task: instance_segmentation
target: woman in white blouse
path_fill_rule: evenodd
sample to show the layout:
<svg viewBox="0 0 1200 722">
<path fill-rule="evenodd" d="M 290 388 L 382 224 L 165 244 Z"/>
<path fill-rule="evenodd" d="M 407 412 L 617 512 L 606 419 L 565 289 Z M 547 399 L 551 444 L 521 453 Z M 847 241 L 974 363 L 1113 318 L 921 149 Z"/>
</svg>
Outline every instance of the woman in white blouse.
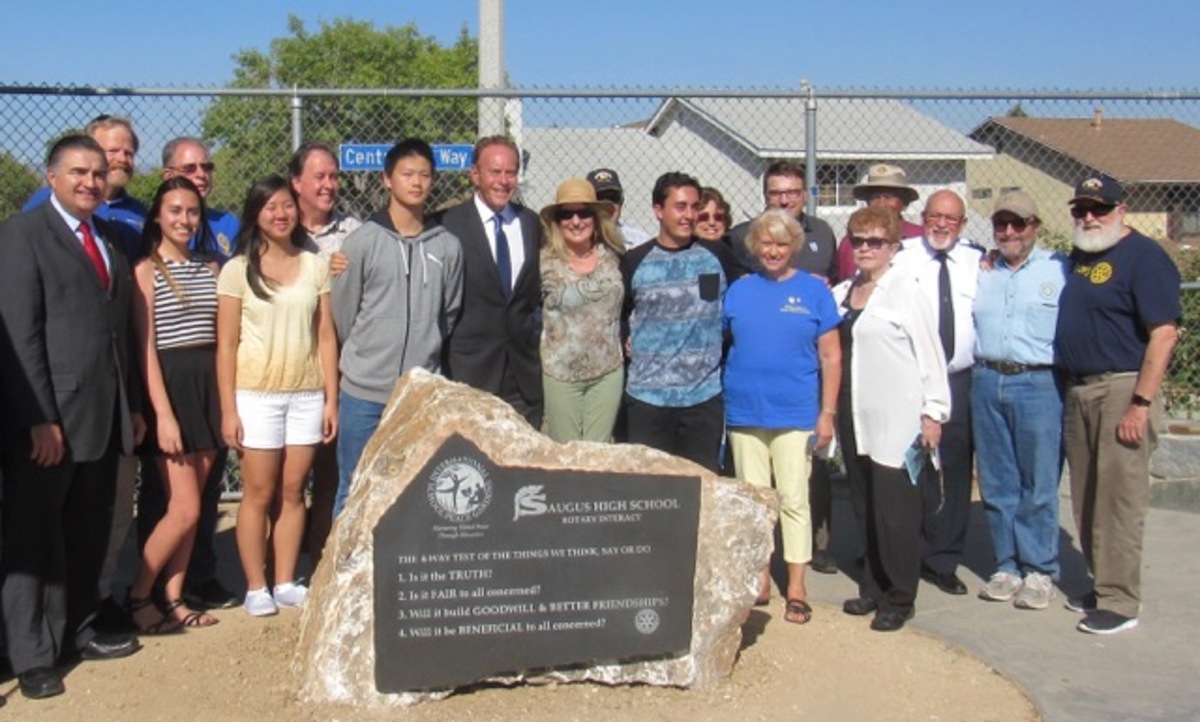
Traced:
<svg viewBox="0 0 1200 722">
<path fill-rule="evenodd" d="M 870 627 L 877 631 L 896 631 L 912 616 L 920 571 L 921 495 L 904 462 L 911 447 L 935 450 L 940 439 L 941 425 L 949 417 L 950 399 L 944 358 L 935 321 L 914 277 L 892 268 L 892 261 L 900 246 L 901 225 L 898 216 L 882 209 L 862 208 L 850 217 L 848 227 L 858 273 L 833 289 L 842 316 L 843 380 L 839 398 L 838 429 L 853 501 L 865 542 L 864 564 L 858 598 L 845 601 L 844 612 L 854 615 L 876 613 Z"/>
</svg>

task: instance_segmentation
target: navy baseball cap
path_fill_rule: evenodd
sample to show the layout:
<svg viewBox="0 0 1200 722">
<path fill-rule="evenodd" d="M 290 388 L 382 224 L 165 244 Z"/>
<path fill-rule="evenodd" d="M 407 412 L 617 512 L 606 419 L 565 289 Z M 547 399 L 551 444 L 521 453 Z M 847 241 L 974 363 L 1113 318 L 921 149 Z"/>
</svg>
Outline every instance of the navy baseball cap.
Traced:
<svg viewBox="0 0 1200 722">
<path fill-rule="evenodd" d="M 1104 174 L 1097 174 L 1088 177 L 1076 186 L 1074 196 L 1069 202 L 1069 206 L 1085 201 L 1111 206 L 1121 205 L 1125 198 L 1125 189 L 1116 179 Z"/>
</svg>

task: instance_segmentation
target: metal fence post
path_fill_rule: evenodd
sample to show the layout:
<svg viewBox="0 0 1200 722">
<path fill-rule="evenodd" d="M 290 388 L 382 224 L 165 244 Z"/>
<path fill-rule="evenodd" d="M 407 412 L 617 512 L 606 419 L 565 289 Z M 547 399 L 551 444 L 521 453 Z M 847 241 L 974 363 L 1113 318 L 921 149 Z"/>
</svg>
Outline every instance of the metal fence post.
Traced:
<svg viewBox="0 0 1200 722">
<path fill-rule="evenodd" d="M 294 153 L 302 145 L 303 139 L 302 119 L 303 99 L 298 90 L 298 86 L 294 86 L 291 102 L 292 150 Z"/>
<path fill-rule="evenodd" d="M 805 212 L 807 216 L 815 217 L 816 213 L 818 188 L 816 180 L 817 126 L 817 106 L 815 92 L 812 86 L 803 80 L 802 89 L 807 89 L 807 96 L 805 104 L 805 151 L 806 161 L 805 165 L 806 183 L 808 190 Z"/>
</svg>

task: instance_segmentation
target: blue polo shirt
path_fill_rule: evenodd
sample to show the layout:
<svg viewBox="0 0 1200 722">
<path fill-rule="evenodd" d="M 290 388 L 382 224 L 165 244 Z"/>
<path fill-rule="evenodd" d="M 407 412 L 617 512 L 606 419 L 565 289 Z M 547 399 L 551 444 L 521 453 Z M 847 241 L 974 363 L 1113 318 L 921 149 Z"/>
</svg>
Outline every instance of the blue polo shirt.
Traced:
<svg viewBox="0 0 1200 722">
<path fill-rule="evenodd" d="M 212 234 L 208 240 L 208 250 L 216 253 L 218 262 L 222 265 L 236 253 L 236 240 L 240 225 L 239 219 L 231 213 L 210 208 L 206 210 L 206 221 Z M 200 244 L 194 240 L 192 246 L 195 251 Z"/>
<path fill-rule="evenodd" d="M 833 296 L 825 283 L 802 271 L 783 281 L 773 281 L 759 274 L 744 277 L 732 284 L 725 297 L 722 323 L 733 339 L 725 367 L 724 386 L 727 424 L 732 427 L 753 427 L 771 429 L 813 429 L 818 418 L 820 402 L 818 340 L 821 335 L 837 327 L 841 320 Z"/>
<path fill-rule="evenodd" d="M 1080 376 L 1111 372 L 1137 372 L 1141 367 L 1149 337 L 1149 327 L 1181 319 L 1180 275 L 1172 260 L 1157 242 L 1135 231 L 1131 232 L 1110 249 L 1097 253 L 1072 252 L 1073 272 L 1068 276 L 1061 298 L 1055 345 L 1057 363 L 1072 375 Z"/>
<path fill-rule="evenodd" d="M 1070 269 L 1070 261 L 1064 256 L 1036 246 L 1022 265 L 1014 270 L 1002 257 L 998 257 L 991 271 L 980 270 L 972 312 L 976 333 L 974 354 L 977 359 L 1011 362 L 1028 365 L 1051 365 L 1054 361 L 1054 341 L 1059 312 L 1059 300 Z"/>
<path fill-rule="evenodd" d="M 95 216 L 111 223 L 118 233 L 118 237 L 109 239 L 117 249 L 129 259 L 131 265 L 146 255 L 141 239 L 147 208 L 142 202 L 123 191 L 110 201 L 103 202 L 95 211 Z M 22 207 L 22 211 L 27 211 L 37 207 L 49 200 L 52 190 L 46 186 L 37 190 Z"/>
</svg>

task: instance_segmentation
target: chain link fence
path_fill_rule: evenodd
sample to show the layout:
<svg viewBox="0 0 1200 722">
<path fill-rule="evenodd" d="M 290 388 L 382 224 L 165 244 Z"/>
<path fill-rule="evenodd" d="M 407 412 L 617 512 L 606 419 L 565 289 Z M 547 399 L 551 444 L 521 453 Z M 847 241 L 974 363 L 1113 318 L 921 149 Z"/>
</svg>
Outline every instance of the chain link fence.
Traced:
<svg viewBox="0 0 1200 722">
<path fill-rule="evenodd" d="M 551 201 L 558 182 L 601 166 L 618 170 L 626 193 L 622 221 L 650 230 L 656 228 L 649 197 L 654 180 L 666 170 L 682 170 L 719 189 L 731 204 L 735 222 L 749 219 L 762 209 L 761 174 L 770 161 L 789 158 L 810 169 L 810 207 L 841 235 L 855 204 L 851 189 L 875 162 L 901 165 L 923 198 L 937 188 L 952 188 L 968 201 L 966 235 L 989 246 L 991 205 L 1006 190 L 1020 188 L 1037 198 L 1044 221 L 1043 241 L 1067 249 L 1072 229 L 1066 203 L 1076 182 L 1094 171 L 1108 172 L 1128 187 L 1129 224 L 1164 244 L 1190 282 L 1198 279 L 1197 245 L 1200 232 L 1200 91 L 1167 91 L 1104 93 L 1073 92 L 621 90 L 285 90 L 73 88 L 0 86 L 0 218 L 13 214 L 40 183 L 48 143 L 103 113 L 131 117 L 142 142 L 130 193 L 147 201 L 160 177 L 163 145 L 174 136 L 199 136 L 212 145 L 216 171 L 210 205 L 237 213 L 250 183 L 270 173 L 283 173 L 292 150 L 302 141 L 322 141 L 334 147 L 360 143 L 390 144 L 403 136 L 419 136 L 438 144 L 470 144 L 482 132 L 506 131 L 522 148 L 521 196 L 535 209 Z M 1200 301 L 1197 288 L 1185 291 L 1185 328 L 1165 390 L 1171 416 L 1191 417 L 1200 411 L 1200 344 L 1186 331 Z M 342 171 L 342 209 L 361 217 L 382 206 L 386 197 L 377 171 Z M 440 208 L 470 195 L 466 172 L 440 172 L 431 203 Z M 920 200 L 905 211 L 908 220 L 919 220 Z"/>
</svg>

